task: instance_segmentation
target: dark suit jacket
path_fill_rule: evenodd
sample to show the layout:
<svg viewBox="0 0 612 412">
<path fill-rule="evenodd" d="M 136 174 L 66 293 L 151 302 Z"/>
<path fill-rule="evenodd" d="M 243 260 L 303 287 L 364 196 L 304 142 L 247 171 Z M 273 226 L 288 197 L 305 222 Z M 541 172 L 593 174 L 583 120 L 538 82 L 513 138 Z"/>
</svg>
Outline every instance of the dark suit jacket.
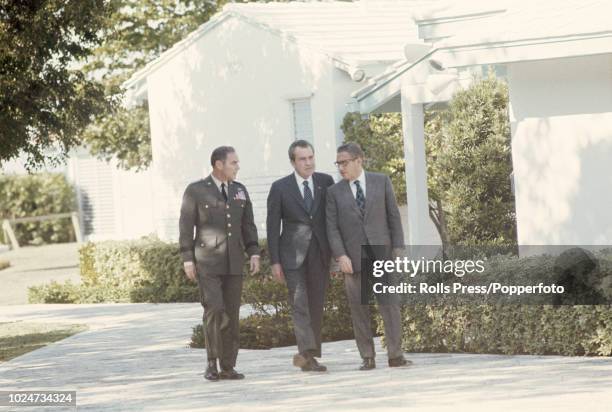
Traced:
<svg viewBox="0 0 612 412">
<path fill-rule="evenodd" d="M 274 182 L 271 187 L 267 202 L 267 240 L 272 264 L 281 263 L 284 270 L 293 270 L 301 267 L 308 250 L 313 235 L 317 240 L 322 261 L 327 267 L 331 256 L 325 226 L 326 222 L 325 209 L 326 189 L 334 183 L 333 178 L 326 174 L 314 172 L 313 176 L 314 194 L 314 202 L 310 214 L 306 210 L 303 199 L 294 174 L 289 175 Z"/>
<path fill-rule="evenodd" d="M 204 179 L 190 184 L 186 189 L 183 197 L 179 222 L 179 244 L 183 262 L 192 261 L 197 265 L 198 273 L 217 274 L 242 274 L 243 270 L 245 249 L 249 256 L 259 253 L 259 249 L 256 226 L 254 222 L 252 206 L 247 190 L 241 183 L 235 181 L 228 183 L 228 203 L 226 203 L 210 175 Z"/>
<path fill-rule="evenodd" d="M 365 172 L 366 184 L 366 199 L 365 212 L 362 216 L 347 180 L 340 181 L 328 189 L 326 209 L 327 233 L 332 253 L 335 258 L 346 255 L 351 259 L 354 272 L 361 272 L 361 245 L 382 245 L 389 247 L 398 248 L 404 246 L 404 238 L 398 206 L 389 177 L 383 174 L 371 172 Z M 388 258 L 376 256 L 377 259 Z M 384 248 L 374 248 L 379 250 Z"/>
</svg>

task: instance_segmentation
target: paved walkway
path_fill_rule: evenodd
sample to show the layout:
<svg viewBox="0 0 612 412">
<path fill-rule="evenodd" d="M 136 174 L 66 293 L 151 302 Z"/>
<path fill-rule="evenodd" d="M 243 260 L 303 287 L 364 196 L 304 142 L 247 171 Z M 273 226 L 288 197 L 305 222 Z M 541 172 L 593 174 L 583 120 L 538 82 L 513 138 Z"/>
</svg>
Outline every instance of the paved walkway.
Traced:
<svg viewBox="0 0 612 412">
<path fill-rule="evenodd" d="M 0 254 L 0 258 L 9 260 L 12 266 L 0 271 L 0 281 L 2 286 L 0 290 L 0 305 L 7 305 L 28 304 L 27 293 L 29 286 L 45 284 L 53 280 L 62 283 L 68 279 L 75 283 L 80 283 L 78 263 L 78 243 L 64 243 L 40 246 L 29 246 Z"/>
<path fill-rule="evenodd" d="M 207 382 L 202 378 L 205 351 L 188 347 L 192 327 L 202 317 L 199 304 L 107 304 L 101 305 L 29 305 L 0 307 L 0 321 L 45 321 L 89 324 L 91 329 L 0 365 L 0 389 L 77 390 L 78 410 L 95 411 L 308 411 L 345 410 L 368 411 L 402 410 L 413 411 L 612 411 L 612 359 L 602 358 L 476 355 L 462 354 L 407 354 L 416 363 L 412 368 L 388 369 L 383 356 L 378 356 L 379 368 L 369 372 L 355 371 L 359 359 L 353 341 L 346 341 L 324 344 L 324 361 L 330 371 L 324 374 L 302 373 L 289 364 L 296 347 L 278 348 L 267 351 L 240 350 L 238 369 L 248 377 L 243 381 Z"/>
</svg>

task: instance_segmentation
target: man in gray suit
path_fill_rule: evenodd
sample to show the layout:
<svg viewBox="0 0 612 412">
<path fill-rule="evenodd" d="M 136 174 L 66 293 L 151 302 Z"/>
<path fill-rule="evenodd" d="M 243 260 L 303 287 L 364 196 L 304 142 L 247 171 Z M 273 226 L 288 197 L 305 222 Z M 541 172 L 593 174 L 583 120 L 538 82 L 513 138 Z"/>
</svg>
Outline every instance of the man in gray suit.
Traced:
<svg viewBox="0 0 612 412">
<path fill-rule="evenodd" d="M 382 249 L 389 250 L 388 256 L 369 256 L 378 259 L 391 259 L 391 248 L 403 248 L 404 240 L 399 211 L 390 179 L 386 175 L 364 171 L 363 167 L 364 153 L 357 143 L 348 143 L 338 147 L 336 164 L 343 179 L 328 189 L 326 208 L 327 232 L 332 253 L 344 274 L 346 291 L 350 309 L 356 342 L 363 362 L 359 370 L 370 370 L 375 368 L 375 352 L 370 320 L 369 306 L 361 303 L 361 276 L 368 275 L 362 273 L 361 262 L 362 245 L 370 250 L 370 255 Z M 379 309 L 384 321 L 385 337 L 388 353 L 388 363 L 390 367 L 404 366 L 412 363 L 404 358 L 401 346 L 401 320 L 400 305 L 392 301 L 383 303 L 379 300 Z M 367 248 L 370 244 L 377 248 Z"/>
<path fill-rule="evenodd" d="M 321 357 L 321 329 L 326 288 L 329 283 L 329 267 L 331 256 L 325 226 L 325 198 L 327 188 L 334 183 L 333 178 L 326 174 L 315 172 L 314 148 L 308 141 L 298 140 L 291 144 L 288 151 L 290 161 L 294 169 L 293 173 L 274 182 L 270 190 L 267 203 L 267 238 L 274 279 L 282 282 L 286 281 L 293 316 L 294 328 L 299 353 L 294 356 L 293 364 L 305 371 L 324 372 L 326 367 L 318 363 L 315 357 Z"/>
<path fill-rule="evenodd" d="M 179 224 L 179 245 L 186 275 L 190 280 L 198 282 L 202 304 L 204 308 L 203 324 L 208 363 L 204 378 L 213 381 L 224 379 L 241 379 L 245 376 L 234 369 L 239 346 L 239 314 L 242 285 L 242 279 L 245 251 L 250 257 L 250 269 L 252 274 L 257 273 L 260 267 L 257 231 L 254 221 L 251 201 L 245 186 L 234 180 L 239 169 L 239 160 L 234 149 L 228 146 L 221 146 L 213 151 L 211 157 L 212 173 L 206 178 L 190 184 L 185 190 L 182 202 Z M 217 359 L 220 363 L 221 373 L 217 368 Z"/>
</svg>

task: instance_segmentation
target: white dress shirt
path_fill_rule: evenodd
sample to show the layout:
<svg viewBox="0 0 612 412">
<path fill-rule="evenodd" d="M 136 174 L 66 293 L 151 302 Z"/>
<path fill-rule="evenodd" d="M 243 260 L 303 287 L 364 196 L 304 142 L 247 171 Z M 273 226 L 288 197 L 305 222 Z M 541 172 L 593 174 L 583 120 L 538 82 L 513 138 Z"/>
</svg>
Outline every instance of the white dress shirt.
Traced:
<svg viewBox="0 0 612 412">
<path fill-rule="evenodd" d="M 296 179 L 302 198 L 304 198 L 304 186 L 303 182 L 308 180 L 308 184 L 311 191 L 313 201 L 314 199 L 314 191 L 313 178 L 311 174 L 307 179 L 302 178 L 297 172 L 293 172 Z"/>
<path fill-rule="evenodd" d="M 350 179 L 349 185 L 351 189 L 353 195 L 356 199 L 356 186 L 353 182 L 357 181 L 361 182 L 359 183 L 364 195 L 364 200 L 366 197 L 366 181 L 365 172 L 362 168 L 362 171 L 360 175 L 357 179 L 351 180 Z"/>
<path fill-rule="evenodd" d="M 228 186 L 229 182 L 225 181 L 226 182 L 223 182 L 219 180 L 212 174 L 209 176 L 211 176 L 218 189 L 221 194 L 222 192 L 221 184 L 224 183 L 225 183 L 225 190 L 227 195 L 229 195 L 228 190 Z"/>
</svg>

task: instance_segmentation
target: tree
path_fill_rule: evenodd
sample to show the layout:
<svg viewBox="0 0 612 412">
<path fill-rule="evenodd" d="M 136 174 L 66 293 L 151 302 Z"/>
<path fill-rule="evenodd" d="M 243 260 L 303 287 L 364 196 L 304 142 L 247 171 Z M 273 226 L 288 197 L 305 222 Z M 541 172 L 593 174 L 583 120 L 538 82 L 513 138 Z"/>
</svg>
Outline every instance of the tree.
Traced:
<svg viewBox="0 0 612 412">
<path fill-rule="evenodd" d="M 515 202 L 511 187 L 510 176 L 512 169 L 508 115 L 508 93 L 506 84 L 491 76 L 486 79 L 474 82 L 468 89 L 458 92 L 445 109 L 425 112 L 425 140 L 427 164 L 430 217 L 435 224 L 444 244 L 461 244 L 465 245 L 494 244 L 502 246 L 512 246 L 516 244 Z M 358 113 L 347 113 L 342 126 L 346 141 L 354 141 L 360 144 L 366 153 L 366 168 L 390 175 L 398 200 L 404 203 L 406 198 L 404 157 L 400 114 L 371 115 L 367 120 Z"/>
<path fill-rule="evenodd" d="M 102 85 L 97 81 L 87 78 L 77 67 L 80 61 L 88 56 L 100 40 L 99 33 L 104 24 L 108 9 L 105 0 L 0 0 L 0 164 L 16 157 L 22 152 L 26 155 L 26 168 L 32 169 L 47 162 L 56 163 L 64 158 L 71 147 L 79 144 L 79 133 L 91 121 L 92 117 L 109 109 L 112 102 L 105 97 Z"/>
<path fill-rule="evenodd" d="M 210 18 L 226 1 L 198 0 L 111 0 L 110 4 L 111 14 L 102 32 L 103 43 L 94 50 L 93 57 L 84 69 L 91 75 L 100 77 L 104 83 L 106 95 L 114 99 L 121 99 L 123 92 L 121 86 L 132 74 L 157 57 Z M 113 107 L 97 116 L 96 120 L 84 134 L 84 139 L 93 155 L 106 160 L 116 158 L 120 168 L 140 170 L 147 168 L 151 161 L 151 148 L 148 109 L 146 103 L 130 108 L 121 106 Z"/>
<path fill-rule="evenodd" d="M 401 117 L 400 113 L 389 113 L 372 115 L 367 118 L 362 118 L 361 114 L 355 112 L 345 115 L 341 128 L 344 133 L 346 142 L 357 142 L 362 148 L 366 156 L 364 166 L 368 170 L 387 174 L 391 179 L 397 200 L 399 204 L 406 204 L 405 165 L 403 147 L 403 139 Z"/>
<path fill-rule="evenodd" d="M 508 118 L 508 92 L 506 84 L 490 75 L 487 79 L 475 82 L 467 89 L 457 93 L 450 102 L 447 111 L 427 113 L 426 138 L 428 169 L 428 183 L 434 221 L 443 231 L 445 222 L 447 239 L 451 244 L 494 244 L 507 246 L 516 245 L 515 203 L 510 178 L 512 170 L 509 123 Z"/>
</svg>

